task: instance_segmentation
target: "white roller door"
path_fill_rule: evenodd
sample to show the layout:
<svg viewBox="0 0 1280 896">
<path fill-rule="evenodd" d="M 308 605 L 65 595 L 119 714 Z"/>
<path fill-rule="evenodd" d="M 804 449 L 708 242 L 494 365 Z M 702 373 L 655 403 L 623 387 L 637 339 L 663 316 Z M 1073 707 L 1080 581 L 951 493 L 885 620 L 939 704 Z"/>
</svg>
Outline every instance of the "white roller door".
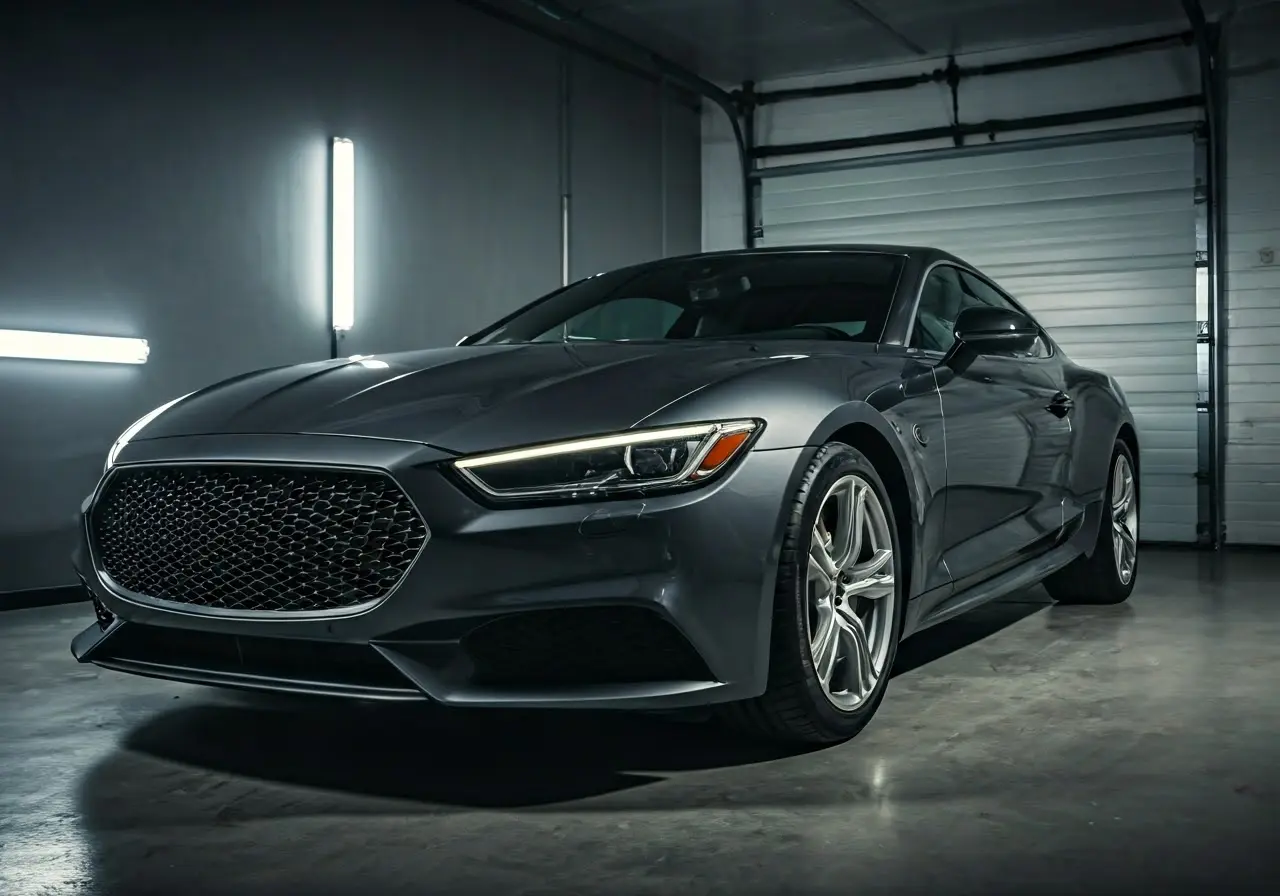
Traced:
<svg viewBox="0 0 1280 896">
<path fill-rule="evenodd" d="M 988 273 L 1028 307 L 1075 361 L 1113 373 L 1129 397 L 1139 432 L 1144 503 L 1141 536 L 1146 541 L 1195 542 L 1197 519 L 1197 386 L 1195 258 L 1194 143 L 1189 135 L 920 161 L 764 178 L 761 192 L 762 246 L 849 243 L 897 243 L 935 246 L 958 255 Z"/>
<path fill-rule="evenodd" d="M 1275 105 L 1280 99 L 1280 69 L 1242 64 L 1237 71 L 1234 46 L 1230 81 L 1227 138 L 1227 251 L 1226 256 L 1229 321 L 1226 351 L 1226 406 L 1225 507 L 1226 541 L 1232 544 L 1280 545 L 1280 264 L 1274 256 L 1280 248 L 1280 179 L 1275 170 L 1276 147 L 1280 144 L 1280 117 L 1275 116 Z M 1259 29 L 1251 55 L 1239 54 L 1244 63 L 1274 55 L 1274 40 Z"/>
</svg>

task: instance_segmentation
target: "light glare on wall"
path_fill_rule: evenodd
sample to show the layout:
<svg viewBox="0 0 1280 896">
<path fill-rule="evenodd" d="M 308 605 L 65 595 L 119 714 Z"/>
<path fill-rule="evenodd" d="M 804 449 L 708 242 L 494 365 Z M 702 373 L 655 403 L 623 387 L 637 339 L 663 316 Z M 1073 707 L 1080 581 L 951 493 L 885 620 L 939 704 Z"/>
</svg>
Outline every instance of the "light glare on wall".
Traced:
<svg viewBox="0 0 1280 896">
<path fill-rule="evenodd" d="M 0 329 L 0 357 L 124 364 L 145 364 L 149 355 L 149 345 L 145 339 Z"/>
<path fill-rule="evenodd" d="M 350 139 L 334 138 L 332 146 L 331 217 L 332 260 L 331 281 L 331 298 L 332 325 L 335 331 L 348 331 L 354 326 L 355 308 L 355 182 L 354 145 Z"/>
</svg>

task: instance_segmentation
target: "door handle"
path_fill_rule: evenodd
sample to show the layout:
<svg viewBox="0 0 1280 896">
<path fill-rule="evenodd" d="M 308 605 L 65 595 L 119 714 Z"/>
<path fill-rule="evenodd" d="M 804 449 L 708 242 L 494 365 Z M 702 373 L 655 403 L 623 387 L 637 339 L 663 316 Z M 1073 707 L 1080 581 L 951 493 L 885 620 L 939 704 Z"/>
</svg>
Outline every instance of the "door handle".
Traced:
<svg viewBox="0 0 1280 896">
<path fill-rule="evenodd" d="M 1071 396 L 1064 392 L 1057 392 L 1045 409 L 1057 417 L 1063 418 L 1069 414 L 1074 408 L 1074 401 Z"/>
</svg>

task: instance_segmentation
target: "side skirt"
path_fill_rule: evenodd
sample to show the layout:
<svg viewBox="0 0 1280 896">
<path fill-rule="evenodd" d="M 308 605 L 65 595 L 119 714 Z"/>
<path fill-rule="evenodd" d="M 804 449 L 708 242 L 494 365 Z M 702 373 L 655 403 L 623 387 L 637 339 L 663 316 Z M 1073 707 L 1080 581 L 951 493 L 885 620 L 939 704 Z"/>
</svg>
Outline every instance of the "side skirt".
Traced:
<svg viewBox="0 0 1280 896">
<path fill-rule="evenodd" d="M 1092 549 L 1096 541 L 1103 508 L 1102 501 L 1088 506 L 1055 546 L 1019 565 L 954 594 L 923 617 L 910 633 L 915 634 L 935 625 L 955 618 L 979 606 L 1017 591 L 1032 587 Z"/>
</svg>

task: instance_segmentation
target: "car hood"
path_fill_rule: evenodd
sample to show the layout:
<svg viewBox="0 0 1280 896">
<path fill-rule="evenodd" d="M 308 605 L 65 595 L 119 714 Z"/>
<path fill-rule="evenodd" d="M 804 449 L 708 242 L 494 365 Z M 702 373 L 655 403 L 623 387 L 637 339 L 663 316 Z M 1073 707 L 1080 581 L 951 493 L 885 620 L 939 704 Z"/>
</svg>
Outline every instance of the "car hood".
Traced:
<svg viewBox="0 0 1280 896">
<path fill-rule="evenodd" d="M 674 402 L 713 383 L 767 366 L 789 363 L 802 356 L 788 352 L 788 345 L 717 341 L 676 343 L 526 344 L 446 348 L 282 367 L 246 374 L 192 394 L 148 425 L 136 439 L 231 433 L 320 433 L 418 441 L 461 454 L 627 429 Z M 841 351 L 875 348 L 844 343 Z"/>
</svg>

